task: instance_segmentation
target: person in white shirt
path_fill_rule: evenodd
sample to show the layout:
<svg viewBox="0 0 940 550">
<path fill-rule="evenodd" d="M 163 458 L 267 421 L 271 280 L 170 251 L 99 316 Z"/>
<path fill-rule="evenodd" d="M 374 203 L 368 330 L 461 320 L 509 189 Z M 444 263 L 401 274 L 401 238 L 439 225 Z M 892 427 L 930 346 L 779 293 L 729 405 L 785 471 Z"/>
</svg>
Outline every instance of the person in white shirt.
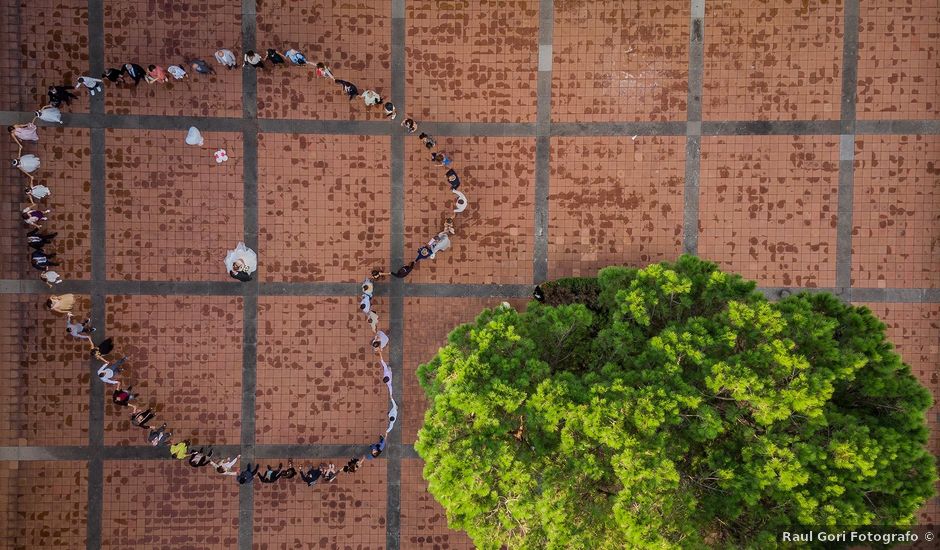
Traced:
<svg viewBox="0 0 940 550">
<path fill-rule="evenodd" d="M 40 279 L 44 281 L 51 289 L 54 284 L 59 284 L 63 281 L 59 274 L 55 271 L 51 270 L 47 270 L 40 274 Z"/>
<path fill-rule="evenodd" d="M 248 50 L 244 55 L 244 65 L 249 65 L 255 68 L 263 68 L 263 58 L 258 54 L 252 50 Z"/>
<path fill-rule="evenodd" d="M 361 96 L 366 106 L 380 105 L 382 102 L 381 96 L 376 92 L 372 90 L 366 90 Z"/>
<path fill-rule="evenodd" d="M 106 361 L 97 371 L 97 373 L 102 382 L 114 385 L 120 385 L 119 381 L 113 378 L 123 370 L 119 367 L 129 358 L 125 356 L 122 358 L 110 363 Z"/>
<path fill-rule="evenodd" d="M 216 60 L 221 64 L 225 66 L 230 69 L 234 69 L 237 65 L 236 58 L 231 50 L 225 49 L 221 49 L 216 51 L 214 55 Z"/>
<path fill-rule="evenodd" d="M 176 65 L 172 65 L 167 68 L 167 72 L 171 74 L 175 80 L 181 80 L 186 77 L 187 72 L 181 67 Z"/>
<path fill-rule="evenodd" d="M 94 343 L 90 334 L 94 329 L 89 326 L 90 322 L 90 318 L 80 323 L 73 322 L 74 317 L 71 313 L 67 313 L 67 332 L 74 338 L 87 340 L 92 348 L 94 348 Z"/>
<path fill-rule="evenodd" d="M 434 259 L 437 252 L 444 250 L 450 247 L 451 243 L 447 231 L 442 231 L 427 244 L 431 247 L 431 253 L 430 258 Z"/>
<path fill-rule="evenodd" d="M 239 473 L 237 468 L 234 468 L 241 455 L 238 455 L 233 458 L 227 458 L 219 462 L 211 461 L 210 462 L 215 468 L 217 472 L 223 475 L 233 475 L 237 476 Z"/>
<path fill-rule="evenodd" d="M 371 296 L 364 294 L 361 301 L 360 300 L 359 307 L 360 311 L 367 315 L 369 315 L 371 311 Z"/>
<path fill-rule="evenodd" d="M 104 90 L 102 86 L 103 80 L 94 78 L 87 76 L 82 76 L 77 79 L 76 87 L 84 86 L 89 90 L 89 94 L 93 96 L 97 93 L 99 93 Z"/>
<path fill-rule="evenodd" d="M 372 341 L 372 346 L 375 351 L 379 354 L 382 349 L 386 348 L 389 342 L 389 337 L 382 331 L 378 331 Z"/>
<path fill-rule="evenodd" d="M 374 311 L 370 311 L 368 315 L 368 321 L 374 333 L 377 331 L 378 315 Z"/>
</svg>

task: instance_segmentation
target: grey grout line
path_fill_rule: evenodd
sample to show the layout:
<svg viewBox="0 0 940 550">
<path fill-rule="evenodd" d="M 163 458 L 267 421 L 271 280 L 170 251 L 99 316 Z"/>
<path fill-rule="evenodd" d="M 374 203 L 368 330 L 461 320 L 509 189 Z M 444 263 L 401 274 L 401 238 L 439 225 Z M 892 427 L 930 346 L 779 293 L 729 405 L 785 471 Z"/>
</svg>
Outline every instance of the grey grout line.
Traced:
<svg viewBox="0 0 940 550">
<path fill-rule="evenodd" d="M 403 393 L 402 375 L 404 319 L 403 280 L 393 279 L 388 286 L 387 310 L 389 335 L 391 339 L 388 360 L 392 375 L 393 390 L 399 410 L 396 428 L 387 434 L 386 451 L 386 549 L 398 550 L 400 546 L 401 514 L 401 417 L 403 413 L 405 397 Z M 405 240 L 404 229 L 405 187 L 405 140 L 402 131 L 392 131 L 390 141 L 390 229 L 391 237 L 389 270 L 396 270 L 404 261 Z M 408 106 L 406 100 L 406 54 L 405 50 L 406 30 L 406 0 L 393 0 L 391 7 L 391 95 L 401 118 L 408 115 Z M 372 366 L 380 378 L 378 361 L 373 359 Z M 388 128 L 397 130 L 396 124 L 384 123 Z"/>
<path fill-rule="evenodd" d="M 86 461 L 95 458 L 102 460 L 176 460 L 163 448 L 157 448 L 147 445 L 113 445 L 96 449 L 91 446 L 0 446 L 0 461 L 46 461 L 50 460 L 73 461 Z M 278 444 L 258 445 L 254 447 L 254 457 L 260 459 L 282 459 L 286 458 L 309 459 L 345 459 L 365 451 L 375 440 L 356 444 Z M 221 456 L 231 456 L 240 452 L 240 445 L 212 445 L 216 452 Z M 398 445 L 404 458 L 417 458 L 412 445 Z M 388 458 L 385 453 L 381 458 Z"/>
<path fill-rule="evenodd" d="M 685 172 L 683 224 L 683 249 L 685 253 L 698 254 L 700 171 L 701 158 L 702 110 L 703 68 L 705 0 L 690 0 L 690 15 L 687 108 L 687 121 L 685 127 L 686 142 L 685 153 Z"/>
<path fill-rule="evenodd" d="M 270 133 L 362 135 L 384 136 L 399 133 L 397 128 L 382 121 L 342 120 L 259 119 L 255 122 L 244 118 L 188 116 L 172 116 L 66 113 L 62 114 L 66 126 L 80 128 L 168 130 L 185 130 L 190 126 L 196 126 L 204 131 L 237 132 L 255 124 L 260 131 Z M 727 135 L 837 135 L 841 133 L 840 120 L 748 121 L 702 121 L 702 135 L 718 136 Z M 609 121 L 580 123 L 564 122 L 552 122 L 549 133 L 552 137 L 576 137 L 638 135 L 687 135 L 686 122 L 670 121 Z M 524 123 L 422 122 L 422 129 L 439 136 L 492 136 L 521 137 L 536 136 L 536 124 Z M 940 120 L 914 119 L 856 120 L 856 133 L 871 135 L 940 135 Z M 0 124 L 5 125 L 27 122 L 33 118 L 33 111 L 0 111 Z"/>
<path fill-rule="evenodd" d="M 257 342 L 259 275 L 256 271 L 254 280 L 246 283 L 228 282 L 245 292 L 243 299 L 242 366 L 242 379 L 240 449 L 244 465 L 254 459 L 254 450 L 256 426 L 255 407 L 257 380 Z M 262 254 L 258 247 L 259 216 L 258 211 L 258 139 L 259 127 L 257 117 L 257 75 L 255 69 L 243 68 L 242 73 L 242 88 L 243 122 L 242 126 L 243 174 L 243 239 L 247 246 Z M 251 550 L 253 545 L 254 494 L 253 483 L 239 486 L 238 547 L 242 550 Z M 242 50 L 254 49 L 256 37 L 256 0 L 242 0 L 241 16 L 242 20 L 241 39 Z"/>
<path fill-rule="evenodd" d="M 855 134 L 856 110 L 857 76 L 858 72 L 858 46 L 859 0 L 845 0 L 844 7 L 843 32 L 842 81 L 840 117 L 841 124 L 839 134 Z"/>
<path fill-rule="evenodd" d="M 89 177 L 91 206 L 90 212 L 91 282 L 94 291 L 91 295 L 91 309 L 90 316 L 98 330 L 96 336 L 99 342 L 106 337 L 106 297 L 96 285 L 106 279 L 106 195 L 105 130 L 101 128 L 90 129 L 90 146 L 91 152 Z M 104 389 L 96 374 L 97 361 L 89 359 L 89 381 L 88 442 L 90 451 L 87 460 L 86 549 L 96 549 L 101 547 L 103 525 L 104 471 L 102 452 L 104 441 Z M 90 76 L 96 77 L 104 71 L 104 0 L 88 0 L 88 20 L 89 40 L 88 47 Z M 100 116 L 104 111 L 104 93 L 99 93 L 91 98 L 89 109 L 92 116 Z"/>
<path fill-rule="evenodd" d="M 836 286 L 846 288 L 851 287 L 852 263 L 852 240 L 854 185 L 854 167 L 856 100 L 857 80 L 859 0 L 846 0 L 844 7 L 841 107 L 840 112 L 840 153 L 838 194 L 836 264 Z"/>
<path fill-rule="evenodd" d="M 551 134 L 553 126 L 551 122 L 552 88 L 552 58 L 554 7 L 553 0 L 539 0 L 539 59 L 537 81 L 537 104 L 535 166 L 534 211 L 534 244 L 532 278 L 534 283 L 542 283 L 548 275 L 549 207 L 551 159 Z"/>
<path fill-rule="evenodd" d="M 686 139 L 686 157 L 685 172 L 683 230 L 683 249 L 685 253 L 698 254 L 699 214 L 700 172 L 701 148 L 701 136 L 689 135 Z"/>
</svg>

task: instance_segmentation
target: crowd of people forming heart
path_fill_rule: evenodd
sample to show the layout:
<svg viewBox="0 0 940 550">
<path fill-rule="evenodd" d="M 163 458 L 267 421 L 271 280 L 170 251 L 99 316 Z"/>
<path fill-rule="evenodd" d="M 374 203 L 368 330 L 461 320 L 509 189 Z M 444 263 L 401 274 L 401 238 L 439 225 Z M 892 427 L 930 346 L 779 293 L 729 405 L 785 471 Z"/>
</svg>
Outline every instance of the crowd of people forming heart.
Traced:
<svg viewBox="0 0 940 550">
<path fill-rule="evenodd" d="M 119 410 L 130 411 L 130 424 L 145 430 L 147 442 L 155 447 L 166 447 L 173 458 L 184 460 L 194 468 L 212 466 L 218 474 L 235 476 L 239 484 L 251 483 L 256 476 L 263 484 L 298 477 L 308 485 L 333 482 L 340 473 L 354 473 L 366 461 L 377 457 L 385 450 L 385 436 L 393 429 L 398 413 L 393 393 L 392 374 L 383 354 L 390 337 L 379 328 L 380 320 L 372 305 L 374 282 L 387 276 L 404 278 L 423 261 L 429 261 L 451 246 L 451 236 L 456 233 L 453 218 L 447 217 L 439 231 L 417 250 L 416 258 L 394 271 L 372 270 L 362 282 L 359 310 L 373 333 L 371 345 L 383 370 L 383 380 L 389 392 L 390 405 L 387 428 L 369 448 L 351 458 L 339 471 L 333 462 L 296 467 L 291 460 L 274 468 L 269 465 L 262 472 L 260 464 L 238 466 L 240 456 L 216 457 L 211 445 L 194 445 L 190 439 L 173 434 L 167 422 L 156 423 L 158 404 L 137 407 L 145 400 L 132 389 L 133 369 L 126 368 L 129 357 L 114 353 L 115 343 L 110 337 L 96 343 L 91 318 L 76 313 L 76 296 L 69 293 L 51 295 L 44 304 L 50 311 L 65 315 L 67 332 L 73 338 L 87 342 L 100 380 L 111 393 L 111 401 Z M 213 74 L 216 68 L 202 59 L 194 58 L 177 65 L 162 66 L 150 63 L 146 69 L 134 62 L 107 69 L 100 77 L 80 76 L 74 85 L 53 85 L 48 88 L 48 103 L 37 111 L 30 122 L 9 126 L 8 131 L 18 146 L 17 158 L 11 162 L 29 179 L 25 192 L 28 203 L 20 213 L 28 231 L 26 236 L 32 266 L 39 271 L 39 278 L 53 289 L 65 279 L 54 268 L 59 266 L 56 252 L 52 251 L 57 233 L 46 230 L 45 225 L 52 222 L 51 189 L 41 182 L 41 157 L 23 150 L 39 142 L 39 123 L 63 124 L 61 108 L 78 98 L 75 91 L 84 89 L 92 96 L 102 93 L 105 82 L 117 86 L 137 86 L 142 81 L 155 86 L 178 80 Z M 269 69 L 291 66 L 312 70 L 313 75 L 337 84 L 350 101 L 361 98 L 367 108 L 379 108 L 390 121 L 399 117 L 395 105 L 370 88 L 361 92 L 355 83 L 336 78 L 325 63 L 309 63 L 302 52 L 292 48 L 282 53 L 270 48 L 263 56 L 251 49 L 243 53 L 241 67 L 246 70 Z M 459 189 L 460 180 L 449 155 L 437 149 L 435 140 L 425 133 L 419 133 L 420 142 L 430 151 L 430 160 L 444 168 L 443 179 L 456 197 L 454 213 L 462 213 L 469 205 L 465 196 Z M 224 263 L 229 276 L 243 282 L 250 281 L 257 268 L 257 254 L 241 242 L 225 256 Z M 216 63 L 226 71 L 239 68 L 238 59 L 230 49 L 220 49 L 214 55 Z M 192 126 L 184 139 L 187 144 L 202 147 L 205 141 L 198 129 Z M 401 125 L 407 133 L 414 134 L 419 128 L 414 118 L 403 117 Z M 227 151 L 220 149 L 213 154 L 217 163 L 228 160 Z"/>
</svg>

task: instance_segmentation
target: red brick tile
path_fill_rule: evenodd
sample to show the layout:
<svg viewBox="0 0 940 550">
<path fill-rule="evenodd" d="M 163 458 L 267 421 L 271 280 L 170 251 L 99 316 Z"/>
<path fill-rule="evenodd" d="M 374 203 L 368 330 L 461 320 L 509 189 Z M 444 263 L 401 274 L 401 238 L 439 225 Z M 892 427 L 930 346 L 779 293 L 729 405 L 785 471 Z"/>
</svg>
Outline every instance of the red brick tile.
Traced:
<svg viewBox="0 0 940 550">
<path fill-rule="evenodd" d="M 260 550 L 279 548 L 344 548 L 365 550 L 385 548 L 387 491 L 386 482 L 386 464 L 384 460 L 373 460 L 367 462 L 354 474 L 340 474 L 334 482 L 328 484 L 321 482 L 311 488 L 297 478 L 279 481 L 269 485 L 256 484 L 254 488 L 253 549 Z M 324 459 L 315 459 L 308 461 L 295 461 L 297 466 L 331 461 Z M 263 460 L 262 465 L 286 463 L 286 459 Z M 335 460 L 336 467 L 339 471 L 346 460 Z"/>
<path fill-rule="evenodd" d="M 188 438 L 201 443 L 237 444 L 240 436 L 242 369 L 243 304 L 241 297 L 197 296 L 109 296 L 106 303 L 108 336 L 115 339 L 114 358 L 127 355 L 126 371 L 119 376 L 124 385 L 133 385 L 135 393 L 141 393 L 137 405 L 154 406 L 158 417 L 150 425 L 168 424 L 168 430 L 180 439 Z M 106 444 L 146 445 L 146 431 L 130 425 L 127 409 L 118 410 L 110 402 L 110 391 L 106 388 L 105 433 Z"/>
<path fill-rule="evenodd" d="M 366 110 L 363 100 L 350 101 L 332 81 L 315 78 L 313 64 L 323 62 L 330 67 L 335 77 L 356 84 L 360 90 L 373 89 L 384 97 L 391 93 L 390 54 L 391 28 L 391 0 L 341 0 L 315 1 L 260 0 L 257 6 L 257 43 L 259 49 L 276 48 L 282 53 L 293 47 L 304 53 L 310 65 L 306 67 L 266 65 L 266 69 L 258 73 L 258 113 L 261 118 L 348 119 L 379 119 L 384 117 L 379 109 Z"/>
<path fill-rule="evenodd" d="M 243 192 L 241 154 L 241 135 L 233 133 L 202 133 L 206 144 L 202 147 L 186 145 L 184 131 L 109 130 L 106 135 L 107 207 L 107 261 L 109 278 L 132 280 L 229 280 L 224 264 L 224 257 L 243 237 Z M 218 148 L 225 148 L 231 160 L 217 165 L 212 154 Z"/>
<path fill-rule="evenodd" d="M 86 544 L 87 520 L 87 467 L 84 462 L 56 461 L 14 462 L 0 462 L 0 532 L 5 548 L 84 548 Z"/>
<path fill-rule="evenodd" d="M 88 443 L 88 428 L 89 348 L 86 342 L 74 339 L 66 333 L 66 316 L 48 311 L 42 304 L 48 296 L 0 294 L 0 370 L 3 374 L 0 387 L 0 445 L 83 445 Z M 73 311 L 77 317 L 91 313 L 88 297 L 81 297 Z M 93 323 L 101 327 L 102 321 Z"/>
<path fill-rule="evenodd" d="M 214 60 L 214 51 L 226 47 L 241 57 L 241 5 L 230 2 L 200 3 L 196 2 L 154 2 L 150 0 L 123 0 L 119 2 L 106 2 L 104 6 L 105 66 L 118 68 L 129 62 L 137 63 L 146 69 L 150 63 L 165 67 L 176 64 L 182 66 L 189 73 L 184 80 L 150 85 L 143 81 L 139 85 L 107 83 L 105 100 L 108 111 L 123 114 L 229 116 L 242 116 L 242 75 L 240 69 L 228 70 Z M 210 64 L 216 71 L 216 75 L 200 75 L 183 63 L 198 57 Z"/>
<path fill-rule="evenodd" d="M 0 87 L 0 110 L 33 111 L 48 103 L 46 92 L 48 86 L 73 84 L 88 68 L 88 2 L 84 0 L 12 0 L 0 3 L 0 34 L 3 38 L 3 47 L 0 51 L 0 81 L 13 84 Z M 80 98 L 65 110 L 71 112 L 87 112 L 89 103 L 88 96 L 80 92 Z"/>
<path fill-rule="evenodd" d="M 686 120 L 688 86 L 689 2 L 680 0 L 651 3 L 638 0 L 596 0 L 592 2 L 567 1 L 555 3 L 552 54 L 552 118 L 557 121 L 572 122 L 607 122 L 613 120 Z"/>
<path fill-rule="evenodd" d="M 940 136 L 864 136 L 857 138 L 856 145 L 852 250 L 852 284 L 857 287 L 896 288 L 940 288 L 940 182 L 940 171 L 935 167 L 940 156 Z"/>
<path fill-rule="evenodd" d="M 699 237 L 699 255 L 764 286 L 825 287 L 835 285 L 835 260 L 838 190 L 839 143 L 837 138 L 830 136 L 734 136 L 702 138 Z"/>
<path fill-rule="evenodd" d="M 238 486 L 233 477 L 218 475 L 208 467 L 196 471 L 182 462 L 175 461 L 104 461 L 104 497 L 101 534 L 103 548 L 232 548 L 237 546 L 238 499 Z"/>
<path fill-rule="evenodd" d="M 408 107 L 409 115 L 418 120 L 440 120 L 462 122 L 535 122 L 536 112 L 539 1 L 533 0 L 495 0 L 438 2 L 431 0 L 413 0 L 406 4 L 406 54 Z"/>
<path fill-rule="evenodd" d="M 401 467 L 401 527 L 400 540 L 402 548 L 436 550 L 470 550 L 475 547 L 464 531 L 449 530 L 445 512 L 439 503 L 427 491 L 427 482 L 422 478 L 423 461 L 416 459 L 403 459 Z"/>
<path fill-rule="evenodd" d="M 256 441 L 263 444 L 361 443 L 377 439 L 386 430 L 389 405 L 388 392 L 382 380 L 382 369 L 369 345 L 373 335 L 363 316 L 358 313 L 358 297 L 261 297 L 259 301 L 256 418 Z M 387 301 L 376 299 L 376 310 L 387 327 Z"/>
<path fill-rule="evenodd" d="M 259 267 L 262 279 L 280 281 L 342 281 L 359 280 L 373 268 L 386 266 L 389 251 L 390 187 L 389 138 L 360 136 L 317 136 L 274 134 L 263 134 L 259 139 L 259 229 Z"/>
<path fill-rule="evenodd" d="M 858 49 L 857 119 L 935 119 L 940 118 L 940 35 L 940 11 L 935 0 L 904 0 L 888 2 L 860 1 Z"/>
<path fill-rule="evenodd" d="M 430 152 L 415 138 L 406 141 L 405 210 L 405 260 L 409 261 L 417 256 L 417 250 L 442 229 L 444 217 L 454 217 L 456 234 L 451 236 L 452 246 L 431 260 L 422 260 L 408 278 L 409 282 L 476 283 L 531 283 L 534 248 L 534 140 L 529 138 L 472 138 L 440 138 L 436 148 L 450 156 L 461 181 L 459 190 L 466 195 L 469 205 L 463 213 L 454 214 L 455 199 L 444 175 L 447 170 L 430 162 Z"/>
<path fill-rule="evenodd" d="M 843 33 L 843 1 L 823 2 L 780 3 L 769 0 L 742 2 L 731 0 L 719 0 L 706 2 L 706 22 L 704 36 L 703 120 L 836 120 L 840 118 L 841 76 Z"/>
<path fill-rule="evenodd" d="M 620 264 L 640 266 L 677 257 L 682 249 L 683 200 L 685 159 L 684 152 L 685 139 L 681 137 L 643 137 L 635 139 L 598 137 L 559 138 L 552 140 L 548 259 L 550 279 L 565 276 L 593 276 L 599 268 Z"/>
</svg>

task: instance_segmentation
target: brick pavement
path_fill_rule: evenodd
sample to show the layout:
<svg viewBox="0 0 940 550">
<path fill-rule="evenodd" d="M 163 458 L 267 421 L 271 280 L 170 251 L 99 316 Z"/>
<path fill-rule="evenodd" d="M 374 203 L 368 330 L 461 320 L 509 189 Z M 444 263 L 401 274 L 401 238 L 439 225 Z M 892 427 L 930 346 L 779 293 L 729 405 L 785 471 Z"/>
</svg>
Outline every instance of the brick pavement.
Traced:
<svg viewBox="0 0 940 550">
<path fill-rule="evenodd" d="M 757 281 L 770 297 L 782 288 L 821 287 L 868 306 L 885 321 L 897 349 L 937 398 L 940 287 L 940 177 L 937 170 L 940 12 L 932 1 L 842 1 L 786 6 L 730 0 L 646 3 L 556 1 L 256 1 L 193 3 L 3 0 L 0 4 L 0 73 L 9 84 L 0 94 L 0 116 L 5 124 L 25 120 L 51 82 L 124 61 L 169 63 L 197 54 L 208 61 L 217 47 L 299 46 L 311 60 L 326 59 L 336 73 L 391 97 L 452 155 L 471 203 L 451 249 L 401 283 L 380 285 L 375 303 L 394 342 L 389 351 L 401 417 L 384 456 L 328 489 L 295 483 L 249 488 L 169 460 L 143 443 L 90 379 L 83 348 L 65 338 L 63 321 L 38 308 L 43 293 L 19 245 L 20 174 L 6 165 L 0 245 L 8 261 L 0 265 L 0 352 L 5 381 L 0 410 L 0 537 L 10 547 L 271 548 L 276 547 L 469 548 L 467 536 L 448 529 L 443 511 L 426 491 L 413 447 L 425 405 L 413 371 L 432 356 L 453 326 L 506 299 L 522 308 L 531 284 L 543 276 L 585 275 L 608 263 L 644 265 L 690 250 Z M 56 244 L 71 288 L 130 356 L 137 388 L 157 402 L 176 433 L 266 462 L 344 460 L 373 441 L 385 424 L 385 391 L 369 362 L 368 331 L 352 311 L 356 283 L 369 268 L 412 256 L 452 207 L 453 197 L 417 140 L 304 71 L 280 66 L 256 74 L 225 70 L 165 86 L 109 87 L 101 101 L 80 94 L 67 127 L 41 130 L 39 175 L 52 187 Z M 258 246 L 259 282 L 240 286 L 222 273 L 221 258 L 240 238 Z M 181 145 L 190 123 L 204 129 L 206 148 Z M 940 454 L 940 410 L 929 412 L 932 451 Z M 919 520 L 940 522 L 940 500 L 922 509 Z M 232 160 L 217 167 L 209 154 L 221 144 Z M 10 158 L 16 149 L 5 139 L 2 151 Z"/>
</svg>

